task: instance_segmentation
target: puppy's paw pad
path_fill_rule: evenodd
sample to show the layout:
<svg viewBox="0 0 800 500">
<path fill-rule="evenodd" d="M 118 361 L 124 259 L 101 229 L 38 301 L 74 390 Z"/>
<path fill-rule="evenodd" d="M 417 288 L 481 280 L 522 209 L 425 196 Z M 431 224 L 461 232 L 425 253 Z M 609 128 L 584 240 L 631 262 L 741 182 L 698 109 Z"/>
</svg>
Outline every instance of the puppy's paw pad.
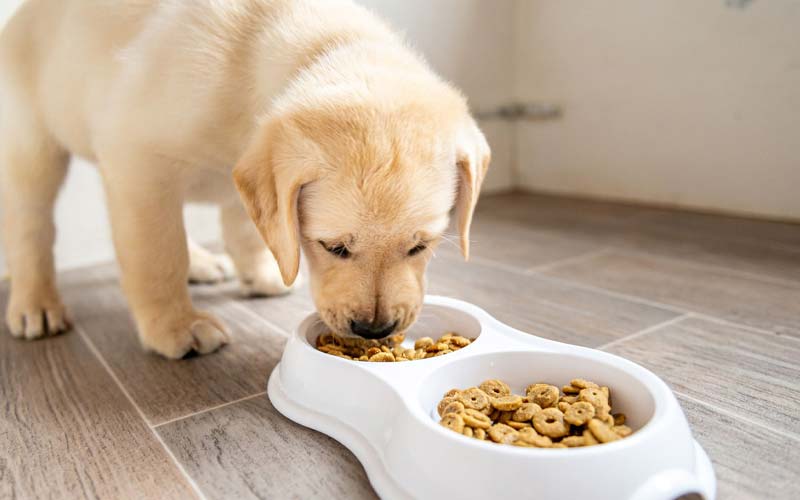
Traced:
<svg viewBox="0 0 800 500">
<path fill-rule="evenodd" d="M 180 322 L 184 326 L 172 328 L 166 324 L 157 326 L 155 330 L 142 333 L 141 339 L 145 348 L 171 359 L 181 359 L 193 352 L 200 355 L 214 352 L 229 342 L 229 337 L 223 325 L 210 315 L 198 313 L 196 317 Z"/>
<path fill-rule="evenodd" d="M 189 279 L 190 283 L 197 283 L 210 284 L 223 282 L 232 279 L 235 275 L 235 268 L 233 262 L 227 254 L 214 254 L 210 253 L 203 254 L 193 253 L 190 258 Z"/>
<path fill-rule="evenodd" d="M 19 304 L 12 300 L 6 315 L 6 322 L 12 336 L 23 339 L 31 340 L 59 334 L 68 331 L 72 326 L 65 307 L 59 303 L 43 305 L 34 301 L 30 304 Z"/>
</svg>

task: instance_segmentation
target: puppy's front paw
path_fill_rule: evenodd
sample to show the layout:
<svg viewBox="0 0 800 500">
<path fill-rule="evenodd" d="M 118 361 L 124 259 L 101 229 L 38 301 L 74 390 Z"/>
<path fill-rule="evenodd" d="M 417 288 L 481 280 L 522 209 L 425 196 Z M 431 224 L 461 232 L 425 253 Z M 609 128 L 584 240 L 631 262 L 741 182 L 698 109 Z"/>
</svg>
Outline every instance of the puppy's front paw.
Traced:
<svg viewBox="0 0 800 500">
<path fill-rule="evenodd" d="M 229 342 L 229 337 L 222 323 L 208 313 L 197 312 L 187 317 L 169 321 L 156 322 L 145 328 L 139 333 L 143 346 L 147 349 L 171 359 L 180 359 L 193 351 L 198 354 L 205 354 L 213 352 Z"/>
<path fill-rule="evenodd" d="M 6 322 L 12 336 L 32 340 L 45 336 L 54 335 L 67 331 L 72 327 L 66 310 L 55 291 L 35 291 L 27 293 L 17 293 L 12 285 L 11 295 L 6 314 Z"/>
<path fill-rule="evenodd" d="M 190 252 L 189 281 L 192 283 L 202 283 L 207 284 L 218 283 L 232 279 L 235 275 L 235 271 L 233 262 L 227 254 L 216 254 L 209 252 Z"/>
<path fill-rule="evenodd" d="M 283 281 L 280 271 L 276 262 L 272 260 L 263 262 L 259 267 L 252 272 L 247 273 L 240 277 L 241 291 L 243 295 L 248 297 L 271 296 L 283 295 L 289 293 L 293 288 L 301 286 L 303 281 L 302 273 L 298 275 L 292 286 L 286 286 Z"/>
</svg>

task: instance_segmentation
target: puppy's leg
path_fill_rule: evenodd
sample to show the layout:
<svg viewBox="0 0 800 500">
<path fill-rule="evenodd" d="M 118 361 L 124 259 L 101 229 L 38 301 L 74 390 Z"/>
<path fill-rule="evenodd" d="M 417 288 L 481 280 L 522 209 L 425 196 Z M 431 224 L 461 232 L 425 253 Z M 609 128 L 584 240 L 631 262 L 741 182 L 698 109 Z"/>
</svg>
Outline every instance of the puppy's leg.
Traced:
<svg viewBox="0 0 800 500">
<path fill-rule="evenodd" d="M 13 103 L 6 100 L 0 133 L 3 143 L 0 149 L 0 163 L 3 206 L 3 237 L 11 281 L 11 291 L 6 313 L 6 321 L 13 336 L 30 339 L 66 331 L 70 324 L 56 288 L 54 261 L 52 249 L 55 238 L 53 214 L 54 203 L 67 171 L 69 155 L 53 141 L 19 101 Z"/>
<path fill-rule="evenodd" d="M 189 262 L 189 282 L 194 283 L 217 283 L 229 280 L 234 277 L 235 273 L 234 265 L 230 257 L 226 254 L 216 254 L 204 248 L 189 238 L 188 240 Z"/>
<path fill-rule="evenodd" d="M 270 296 L 288 293 L 292 288 L 284 285 L 276 260 L 265 244 L 252 221 L 247 214 L 240 202 L 237 200 L 221 207 L 222 232 L 226 250 L 233 260 L 240 280 L 243 293 L 249 296 Z M 302 283 L 299 275 L 293 286 L 297 286 Z"/>
<path fill-rule="evenodd" d="M 201 354 L 212 352 L 228 342 L 228 336 L 222 324 L 211 315 L 195 310 L 191 302 L 187 286 L 189 263 L 187 240 L 183 224 L 181 187 L 175 167 L 171 165 L 158 166 L 157 160 L 148 159 L 135 166 L 116 165 L 116 170 L 104 172 L 104 181 L 108 198 L 115 246 L 122 274 L 122 284 L 134 316 L 141 341 L 144 347 L 169 358 L 181 358 L 192 350 Z"/>
</svg>

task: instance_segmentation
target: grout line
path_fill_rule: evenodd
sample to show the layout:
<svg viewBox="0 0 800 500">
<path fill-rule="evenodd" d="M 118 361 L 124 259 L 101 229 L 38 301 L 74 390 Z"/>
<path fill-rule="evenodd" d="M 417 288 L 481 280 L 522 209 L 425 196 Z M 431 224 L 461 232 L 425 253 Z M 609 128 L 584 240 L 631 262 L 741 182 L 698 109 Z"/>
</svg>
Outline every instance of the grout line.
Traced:
<svg viewBox="0 0 800 500">
<path fill-rule="evenodd" d="M 612 249 L 609 247 L 602 247 L 602 248 L 594 250 L 574 256 L 535 266 L 530 267 L 523 270 L 521 274 L 528 275 L 535 274 L 548 271 L 563 266 L 578 263 L 608 254 Z"/>
<path fill-rule="evenodd" d="M 611 247 L 615 253 L 625 256 L 635 256 L 647 258 L 664 260 L 688 267 L 698 269 L 711 270 L 737 277 L 750 279 L 767 283 L 792 287 L 796 288 L 800 287 L 800 281 L 780 278 L 748 271 L 742 271 L 729 267 L 693 261 L 661 254 L 618 247 Z"/>
<path fill-rule="evenodd" d="M 674 317 L 668 320 L 652 325 L 630 335 L 612 341 L 595 348 L 600 350 L 604 350 L 610 347 L 617 345 L 622 342 L 631 340 L 645 335 L 661 328 L 666 327 L 684 320 L 685 319 L 693 317 L 693 313 L 689 312 Z"/>
<path fill-rule="evenodd" d="M 135 401 L 116 375 L 83 329 L 79 326 L 75 324 L 74 328 L 89 349 L 101 364 L 129 402 L 135 409 L 174 464 L 187 481 L 190 486 L 201 500 L 207 500 L 207 498 L 198 485 L 188 473 L 180 462 L 163 440 L 159 434 L 153 428 L 143 411 Z"/>
<path fill-rule="evenodd" d="M 525 276 L 530 276 L 601 294 L 607 296 L 669 311 L 692 317 L 751 331 L 762 334 L 773 335 L 779 335 L 774 331 L 764 329 L 725 319 L 705 313 L 639 297 L 618 292 L 603 288 L 542 273 L 550 269 L 540 270 L 527 270 L 496 262 L 490 259 L 473 257 L 474 261 L 487 266 L 513 272 Z M 593 252 L 599 255 L 603 252 L 617 251 L 617 248 L 610 247 Z M 780 335 L 781 337 L 800 342 L 800 338 L 789 335 Z M 649 256 L 659 258 L 653 254 Z M 587 254 L 583 255 L 588 258 Z"/>
<path fill-rule="evenodd" d="M 611 297 L 654 307 L 669 311 L 683 314 L 684 313 L 695 312 L 686 309 L 632 295 L 617 292 L 603 288 L 578 282 L 544 274 L 535 273 L 530 275 L 546 280 L 606 295 Z"/>
<path fill-rule="evenodd" d="M 730 410 L 722 408 L 679 391 L 673 390 L 672 391 L 675 395 L 682 397 L 700 405 L 738 420 L 749 423 L 762 429 L 796 441 L 800 442 L 800 436 L 796 435 L 792 433 L 777 429 L 764 423 L 749 418 L 738 414 Z"/>
<path fill-rule="evenodd" d="M 262 391 L 258 393 L 253 394 L 231 401 L 214 406 L 205 408 L 201 410 L 177 417 L 159 423 L 151 426 L 151 429 L 156 429 L 162 426 L 166 425 L 209 412 L 244 401 L 266 395 L 266 391 Z"/>
<path fill-rule="evenodd" d="M 693 313 L 694 317 L 711 322 L 730 327 L 745 330 L 764 335 L 777 336 L 783 339 L 788 339 L 796 342 L 800 342 L 800 338 L 790 335 L 784 335 L 774 331 L 743 324 L 709 315 L 700 313 Z"/>
</svg>

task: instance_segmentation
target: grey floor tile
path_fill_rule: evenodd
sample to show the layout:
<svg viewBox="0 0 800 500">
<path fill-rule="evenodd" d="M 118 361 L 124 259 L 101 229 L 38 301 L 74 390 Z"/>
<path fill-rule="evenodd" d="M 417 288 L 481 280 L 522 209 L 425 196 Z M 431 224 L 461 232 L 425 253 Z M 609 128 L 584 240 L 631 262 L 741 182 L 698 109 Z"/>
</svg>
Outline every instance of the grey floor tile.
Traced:
<svg viewBox="0 0 800 500">
<path fill-rule="evenodd" d="M 470 256 L 490 260 L 506 266 L 522 269 L 545 265 L 575 257 L 602 248 L 596 238 L 587 238 L 576 234 L 566 235 L 520 223 L 510 222 L 487 214 L 474 218 L 470 234 Z M 460 255 L 460 246 L 458 246 L 458 237 L 453 234 L 447 241 L 443 241 L 437 249 L 437 253 L 446 253 L 450 255 Z"/>
<path fill-rule="evenodd" d="M 644 365 L 666 380 L 674 390 L 742 416 L 757 421 L 778 431 L 793 434 L 800 440 L 800 340 L 759 332 L 697 318 L 688 318 L 610 347 L 609 351 Z"/>
<path fill-rule="evenodd" d="M 635 333 L 643 329 L 668 320 L 678 315 L 674 312 L 613 297 L 529 275 L 496 268 L 474 262 L 463 262 L 459 258 L 439 256 L 432 260 L 429 275 L 429 293 L 451 296 L 474 303 L 509 325 L 535 335 L 560 341 L 595 347 Z"/>
<path fill-rule="evenodd" d="M 359 499 L 376 498 L 362 467 L 349 451 L 331 438 L 289 421 L 273 408 L 266 396 L 260 396 L 156 428 L 176 457 L 209 498 L 336 498 Z"/>
<path fill-rule="evenodd" d="M 774 331 L 779 334 L 800 337 L 800 285 L 767 281 L 731 274 L 722 270 L 683 264 L 672 260 L 648 256 L 611 253 L 546 271 L 546 275 L 603 288 L 620 293 L 643 298 L 696 312 L 704 313 L 746 325 Z"/>
<path fill-rule="evenodd" d="M 37 341 L 14 340 L 4 327 L 0 327 L 0 498 L 10 499 L 37 498 L 194 498 L 194 492 L 151 430 L 76 332 Z M 0 307 L 4 307 L 6 300 L 4 296 L 0 301 Z"/>
<path fill-rule="evenodd" d="M 217 315 L 228 327 L 233 341 L 213 355 L 175 361 L 165 359 L 141 349 L 133 322 L 114 274 L 105 267 L 95 271 L 81 271 L 67 274 L 65 278 L 64 297 L 77 323 L 97 347 L 151 423 L 155 424 L 254 394 L 264 390 L 267 375 L 280 358 L 286 337 L 253 314 L 236 305 L 232 299 L 222 294 L 216 295 L 207 287 L 202 287 L 195 300 L 196 307 Z"/>
<path fill-rule="evenodd" d="M 718 500 L 792 500 L 800 497 L 800 484 L 797 480 L 798 465 L 800 461 L 800 443 L 763 428 L 757 427 L 685 398 L 678 398 L 686 413 L 695 437 L 709 455 L 713 463 L 718 483 Z"/>
</svg>

